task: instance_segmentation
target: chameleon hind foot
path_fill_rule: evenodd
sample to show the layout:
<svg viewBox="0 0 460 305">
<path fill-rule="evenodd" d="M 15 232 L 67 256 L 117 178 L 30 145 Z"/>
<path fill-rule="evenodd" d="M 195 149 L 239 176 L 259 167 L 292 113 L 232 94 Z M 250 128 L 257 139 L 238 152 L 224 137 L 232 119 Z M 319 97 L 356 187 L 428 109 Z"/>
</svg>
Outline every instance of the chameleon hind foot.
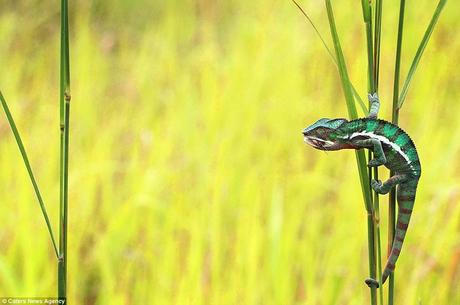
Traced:
<svg viewBox="0 0 460 305">
<path fill-rule="evenodd" d="M 365 283 L 366 283 L 368 287 L 373 288 L 373 287 L 378 288 L 379 288 L 379 282 L 376 280 L 371 278 L 367 278 L 365 281 Z"/>
<path fill-rule="evenodd" d="M 384 194 L 383 190 L 382 189 L 382 182 L 383 181 L 379 180 L 372 179 L 371 182 L 371 188 L 376 192 L 380 194 Z"/>
<path fill-rule="evenodd" d="M 395 186 L 406 181 L 409 179 L 408 175 L 402 174 L 398 174 L 393 176 L 383 183 L 379 180 L 372 179 L 371 182 L 371 186 L 374 191 L 380 194 L 386 194 Z"/>
</svg>

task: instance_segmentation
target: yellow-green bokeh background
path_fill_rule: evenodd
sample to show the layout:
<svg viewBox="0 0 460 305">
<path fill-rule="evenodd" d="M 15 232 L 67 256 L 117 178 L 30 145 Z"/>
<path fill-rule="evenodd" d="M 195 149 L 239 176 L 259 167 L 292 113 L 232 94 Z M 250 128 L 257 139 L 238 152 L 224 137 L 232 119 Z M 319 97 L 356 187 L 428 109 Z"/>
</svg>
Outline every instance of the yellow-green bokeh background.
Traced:
<svg viewBox="0 0 460 305">
<path fill-rule="evenodd" d="M 84 0 L 71 2 L 71 76 L 72 98 L 71 119 L 69 257 L 69 300 L 71 304 L 144 304 L 287 305 L 368 304 L 369 293 L 362 280 L 368 275 L 366 218 L 353 151 L 323 153 L 303 145 L 301 129 L 318 118 L 346 116 L 346 109 L 337 71 L 312 29 L 290 1 L 172 1 Z M 423 170 L 408 236 L 396 269 L 396 304 L 460 304 L 460 102 L 460 41 L 457 34 L 460 24 L 460 7 L 456 1 L 449 1 L 424 55 L 401 114 L 400 124 L 417 144 Z M 56 231 L 58 211 L 58 122 L 59 2 L 34 0 L 0 2 L 0 85 L 20 129 Z M 0 115 L 0 296 L 51 296 L 56 292 L 56 265 L 44 222 L 4 114 Z M 366 94 L 366 53 L 360 1 L 334 1 L 335 14 L 350 74 L 362 97 Z M 380 117 L 390 119 L 398 5 L 398 1 L 384 1 L 380 94 L 383 102 Z M 404 77 L 437 1 L 424 0 L 407 2 L 402 73 Z M 322 33 L 331 41 L 323 1 L 301 1 Z M 381 197 L 383 248 L 386 244 L 387 197 Z"/>
</svg>

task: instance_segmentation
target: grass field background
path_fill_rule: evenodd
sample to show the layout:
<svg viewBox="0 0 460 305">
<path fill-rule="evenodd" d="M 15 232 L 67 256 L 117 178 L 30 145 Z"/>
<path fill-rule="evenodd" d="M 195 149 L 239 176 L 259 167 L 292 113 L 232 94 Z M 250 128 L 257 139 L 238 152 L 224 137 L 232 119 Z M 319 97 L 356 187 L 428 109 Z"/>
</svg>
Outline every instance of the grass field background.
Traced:
<svg viewBox="0 0 460 305">
<path fill-rule="evenodd" d="M 71 110 L 69 280 L 69 304 L 142 304 L 289 305 L 368 304 L 369 292 L 363 281 L 368 276 L 366 216 L 353 151 L 322 153 L 304 145 L 301 133 L 302 128 L 322 117 L 345 117 L 346 108 L 336 68 L 306 20 L 290 1 L 198 1 L 84 0 L 70 3 L 72 106 Z M 460 304 L 460 47 L 460 6 L 456 1 L 449 1 L 425 53 L 400 116 L 400 124 L 415 141 L 423 166 L 414 213 L 396 270 L 396 304 Z M 59 174 L 59 106 L 58 102 L 59 4 L 55 1 L 3 1 L 0 5 L 0 86 L 15 116 L 57 233 Z M 4 114 L 0 115 L 0 296 L 51 296 L 56 294 L 57 271 L 53 250 L 31 186 Z M 363 98 L 366 94 L 366 50 L 361 7 L 358 2 L 334 1 L 335 15 L 351 78 Z M 380 93 L 382 103 L 380 118 L 390 119 L 398 6 L 398 1 L 384 1 Z M 401 75 L 405 75 L 437 1 L 420 0 L 407 3 Z M 301 1 L 322 33 L 330 38 L 326 12 L 322 1 Z M 386 245 L 387 197 L 381 197 L 383 245 Z"/>
</svg>

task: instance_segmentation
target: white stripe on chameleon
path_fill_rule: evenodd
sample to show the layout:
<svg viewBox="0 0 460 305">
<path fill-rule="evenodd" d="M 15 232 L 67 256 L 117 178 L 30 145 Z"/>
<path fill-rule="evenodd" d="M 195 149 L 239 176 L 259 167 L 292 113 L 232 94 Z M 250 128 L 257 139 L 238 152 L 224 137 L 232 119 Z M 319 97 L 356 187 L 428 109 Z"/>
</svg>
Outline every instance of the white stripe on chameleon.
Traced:
<svg viewBox="0 0 460 305">
<path fill-rule="evenodd" d="M 356 132 L 351 135 L 350 138 L 351 139 L 358 136 L 367 136 L 378 140 L 381 142 L 389 145 L 404 158 L 412 170 L 414 168 L 413 167 L 409 158 L 401 149 L 397 144 L 390 141 L 386 137 L 379 135 L 377 135 L 372 132 L 368 132 L 364 131 L 365 132 Z"/>
<path fill-rule="evenodd" d="M 309 137 L 305 137 L 307 138 L 315 140 L 326 143 L 330 145 L 334 144 L 334 142 L 327 140 L 326 140 L 319 138 L 311 136 L 307 136 Z"/>
</svg>

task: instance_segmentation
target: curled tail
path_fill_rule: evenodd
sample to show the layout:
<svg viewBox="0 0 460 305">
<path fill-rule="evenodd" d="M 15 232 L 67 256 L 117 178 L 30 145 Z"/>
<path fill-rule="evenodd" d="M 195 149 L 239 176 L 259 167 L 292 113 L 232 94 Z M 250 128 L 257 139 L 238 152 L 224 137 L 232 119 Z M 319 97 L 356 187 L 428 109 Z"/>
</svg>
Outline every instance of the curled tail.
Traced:
<svg viewBox="0 0 460 305">
<path fill-rule="evenodd" d="M 395 234 L 391 251 L 390 255 L 388 258 L 384 271 L 383 271 L 381 283 L 383 284 L 391 273 L 394 271 L 396 262 L 399 256 L 406 233 L 412 212 L 414 204 L 417 185 L 419 179 L 415 179 L 399 184 L 397 192 L 398 209 L 398 213 Z"/>
</svg>

